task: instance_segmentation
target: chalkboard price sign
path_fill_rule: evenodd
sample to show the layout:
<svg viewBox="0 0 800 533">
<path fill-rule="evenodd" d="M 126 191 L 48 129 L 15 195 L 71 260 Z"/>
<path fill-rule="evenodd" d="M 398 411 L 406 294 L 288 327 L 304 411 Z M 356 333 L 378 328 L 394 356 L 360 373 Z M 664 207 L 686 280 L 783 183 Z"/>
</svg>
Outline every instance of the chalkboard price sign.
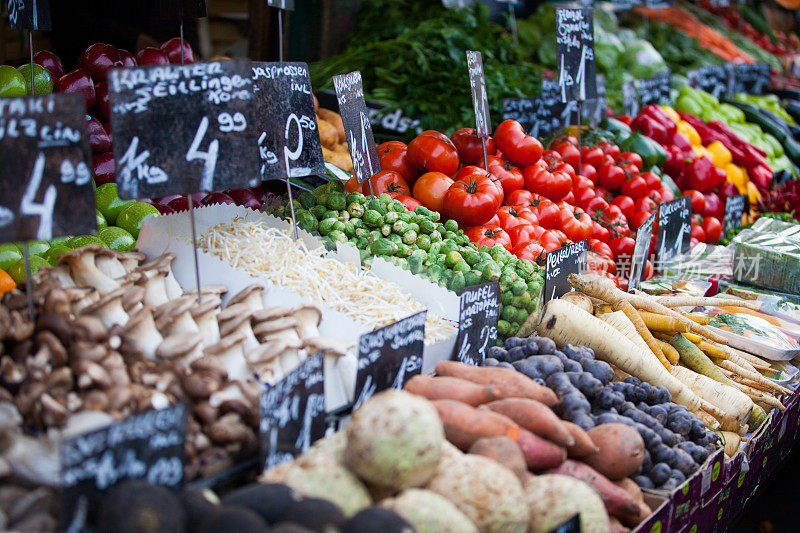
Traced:
<svg viewBox="0 0 800 533">
<path fill-rule="evenodd" d="M 659 267 L 663 266 L 664 262 L 669 260 L 688 251 L 691 237 L 691 205 L 689 196 L 684 196 L 670 202 L 662 203 L 659 208 L 658 219 L 658 234 L 657 257 Z"/>
<path fill-rule="evenodd" d="M 324 161 L 317 124 L 308 67 L 305 63 L 254 63 L 252 68 L 255 97 L 254 103 L 256 124 L 263 125 L 263 130 L 258 135 L 258 146 L 261 159 L 260 173 L 263 180 L 303 177 L 324 172 Z"/>
<path fill-rule="evenodd" d="M 636 86 L 633 81 L 629 81 L 622 84 L 622 89 L 623 107 L 625 114 L 631 117 L 635 117 L 639 113 L 640 108 Z"/>
<path fill-rule="evenodd" d="M 748 209 L 748 197 L 745 195 L 736 195 L 727 198 L 725 205 L 725 212 L 723 228 L 723 233 L 732 228 L 740 227 L 742 224 L 742 219 L 744 214 Z"/>
<path fill-rule="evenodd" d="M 61 467 L 60 478 L 62 490 L 62 525 L 80 521 L 82 516 L 96 505 L 104 492 L 126 479 L 142 479 L 150 483 L 170 487 L 177 487 L 183 482 L 183 463 L 186 432 L 185 404 L 131 416 L 124 420 L 101 429 L 63 441 L 59 449 Z"/>
<path fill-rule="evenodd" d="M 359 184 L 364 182 L 381 170 L 371 125 L 365 103 L 361 75 L 359 71 L 354 72 L 333 77 L 333 82 L 354 168 L 354 173 Z"/>
<path fill-rule="evenodd" d="M 491 123 L 482 62 L 482 57 L 480 52 L 467 50 L 466 54 L 471 93 L 476 122 L 476 134 L 481 138 L 487 137 L 491 135 Z"/>
<path fill-rule="evenodd" d="M 267 0 L 267 5 L 271 7 L 287 10 L 293 11 L 295 8 L 295 0 Z"/>
<path fill-rule="evenodd" d="M 637 80 L 637 90 L 639 102 L 641 106 L 653 104 L 668 104 L 670 100 L 670 91 L 671 71 L 667 69 L 650 78 Z"/>
<path fill-rule="evenodd" d="M 12 29 L 43 30 L 51 30 L 50 0 L 7 0 L 7 7 L 9 24 Z"/>
<path fill-rule="evenodd" d="M 581 107 L 583 115 L 583 117 L 587 117 L 592 125 L 595 126 L 606 116 L 606 110 L 607 106 L 605 80 L 604 75 L 598 73 L 596 80 L 597 94 L 595 98 L 583 102 Z"/>
<path fill-rule="evenodd" d="M 483 363 L 488 349 L 496 344 L 498 336 L 497 326 L 499 318 L 499 290 L 496 282 L 466 288 L 460 297 L 459 329 L 456 344 L 456 359 L 463 363 L 479 366 Z"/>
<path fill-rule="evenodd" d="M 704 67 L 688 71 L 687 78 L 689 85 L 694 88 L 700 89 L 712 94 L 715 98 L 720 98 L 729 92 L 730 74 L 729 69 L 724 66 L 715 66 L 711 67 Z"/>
<path fill-rule="evenodd" d="M 733 66 L 734 80 L 734 92 L 738 93 L 743 92 L 749 94 L 761 94 L 769 87 L 771 77 L 770 66 L 766 64 L 760 63 L 758 64 L 737 64 Z"/>
<path fill-rule="evenodd" d="M 260 395 L 260 425 L 261 455 L 265 469 L 286 462 L 307 451 L 313 442 L 324 436 L 326 426 L 323 351 L 308 358 L 298 367 L 273 386 Z"/>
<path fill-rule="evenodd" d="M 165 19 L 198 18 L 207 16 L 206 4 L 205 0 L 158 0 L 155 6 L 158 9 L 157 14 L 160 18 Z"/>
<path fill-rule="evenodd" d="M 570 291 L 571 287 L 568 281 L 569 274 L 583 274 L 586 270 L 587 239 L 552 251 L 546 254 L 546 272 L 544 286 L 545 302 L 557 298 Z"/>
<path fill-rule="evenodd" d="M 259 159 L 254 114 L 252 73 L 249 61 L 236 59 L 217 62 L 113 69 L 108 76 L 117 180 L 120 198 L 128 199 L 247 187 L 259 184 Z"/>
<path fill-rule="evenodd" d="M 556 41 L 559 81 L 562 103 L 575 100 L 580 101 L 595 98 L 597 93 L 596 86 L 596 74 L 594 52 L 593 8 L 556 8 Z"/>
<path fill-rule="evenodd" d="M 48 240 L 54 237 L 96 232 L 95 206 L 86 125 L 85 102 L 79 94 L 51 94 L 32 98 L 14 98 L 0 99 L 0 159 L 3 163 L 0 177 L 3 193 L 0 199 L 0 242 L 27 240 Z"/>
<path fill-rule="evenodd" d="M 390 388 L 401 389 L 410 378 L 421 372 L 427 311 L 422 311 L 387 326 L 365 334 L 360 337 L 358 347 L 358 367 L 356 379 L 354 410 L 378 392 Z"/>
<path fill-rule="evenodd" d="M 631 258 L 631 264 L 628 279 L 628 291 L 632 292 L 639 287 L 643 277 L 646 264 L 649 254 L 653 231 L 654 223 L 656 219 L 655 214 L 651 214 L 642 224 L 637 230 L 635 244 L 633 254 Z"/>
</svg>

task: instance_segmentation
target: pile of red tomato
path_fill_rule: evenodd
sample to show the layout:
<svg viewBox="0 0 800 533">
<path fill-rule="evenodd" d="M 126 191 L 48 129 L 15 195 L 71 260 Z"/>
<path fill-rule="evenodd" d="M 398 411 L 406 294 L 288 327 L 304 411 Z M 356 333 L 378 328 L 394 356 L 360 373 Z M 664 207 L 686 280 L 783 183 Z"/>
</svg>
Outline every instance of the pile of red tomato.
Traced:
<svg viewBox="0 0 800 533">
<path fill-rule="evenodd" d="M 353 178 L 346 186 L 347 190 L 375 194 L 388 193 L 411 209 L 422 205 L 458 222 L 472 241 L 489 246 L 499 244 L 519 257 L 541 261 L 546 253 L 569 243 L 588 239 L 590 269 L 616 280 L 617 267 L 629 264 L 635 243 L 632 233 L 652 214 L 657 212 L 659 202 L 672 200 L 672 195 L 655 173 L 641 172 L 642 158 L 634 153 L 621 153 L 618 146 L 604 141 L 579 147 L 576 139 L 568 136 L 556 138 L 546 150 L 538 139 L 526 134 L 518 121 L 506 120 L 497 126 L 493 136 L 486 139 L 487 166 L 484 161 L 483 146 L 474 129 L 462 128 L 449 137 L 435 131 L 424 131 L 407 145 L 398 141 L 389 141 L 378 146 L 381 169 L 371 180 L 360 185 Z M 645 274 L 653 272 L 649 262 Z"/>
</svg>

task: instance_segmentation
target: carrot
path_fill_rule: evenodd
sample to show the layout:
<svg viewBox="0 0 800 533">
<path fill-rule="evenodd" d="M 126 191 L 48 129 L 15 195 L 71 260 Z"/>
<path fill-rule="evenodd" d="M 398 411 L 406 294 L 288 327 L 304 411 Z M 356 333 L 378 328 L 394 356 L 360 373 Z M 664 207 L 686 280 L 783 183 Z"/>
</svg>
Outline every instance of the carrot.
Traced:
<svg viewBox="0 0 800 533">
<path fill-rule="evenodd" d="M 712 317 L 705 316 L 688 313 L 680 313 L 686 318 L 701 325 L 707 325 L 713 320 Z"/>
<path fill-rule="evenodd" d="M 511 420 L 504 416 L 488 410 L 479 410 L 462 402 L 454 400 L 435 400 L 431 402 L 436 409 L 443 424 L 447 440 L 465 452 L 479 439 L 483 437 L 492 437 L 505 436 L 517 442 L 520 435 L 520 427 Z"/>
<path fill-rule="evenodd" d="M 469 449 L 468 453 L 487 457 L 494 460 L 509 469 L 517 476 L 521 483 L 525 483 L 527 476 L 527 466 L 525 458 L 518 444 L 507 437 L 502 436 L 500 437 L 484 437 L 477 440 Z"/>
<path fill-rule="evenodd" d="M 562 423 L 570 433 L 574 440 L 574 445 L 568 446 L 567 451 L 568 457 L 580 458 L 585 457 L 598 452 L 600 450 L 594 443 L 586 432 L 582 428 L 571 422 L 566 421 L 562 421 Z"/>
<path fill-rule="evenodd" d="M 679 360 L 679 354 L 671 345 L 664 341 L 657 338 L 656 340 L 660 345 L 662 349 L 662 352 L 667 359 L 671 365 L 677 364 Z"/>
<path fill-rule="evenodd" d="M 493 401 L 501 397 L 497 388 L 491 385 L 478 385 L 472 382 L 452 377 L 436 377 L 421 375 L 416 375 L 404 385 L 404 389 L 413 394 L 432 400 L 449 399 L 463 402 L 474 407 Z"/>
<path fill-rule="evenodd" d="M 661 348 L 655 341 L 653 336 L 641 317 L 633 306 L 627 300 L 621 300 L 614 303 L 611 308 L 615 311 L 623 311 L 633 324 L 637 332 L 644 340 L 652 351 L 658 358 L 661 363 L 665 365 L 665 368 L 669 369 L 670 364 L 663 355 Z"/>
<path fill-rule="evenodd" d="M 716 357 L 722 359 L 728 359 L 728 354 L 725 350 L 720 347 L 705 340 L 701 340 L 700 342 L 696 343 L 699 349 L 706 353 L 710 357 Z"/>
<path fill-rule="evenodd" d="M 714 364 L 698 347 L 687 339 L 684 335 L 679 333 L 671 339 L 670 344 L 678 351 L 681 362 L 694 371 L 726 385 L 733 386 L 732 382 Z"/>
<path fill-rule="evenodd" d="M 566 475 L 580 480 L 590 485 L 600 496 L 607 510 L 610 514 L 622 519 L 635 519 L 639 514 L 639 505 L 635 498 L 625 490 L 617 486 L 607 478 L 587 465 L 573 460 L 568 459 L 558 467 L 547 473 Z"/>
<path fill-rule="evenodd" d="M 556 467 L 562 464 L 566 459 L 566 450 L 558 446 L 547 440 L 543 439 L 524 429 L 521 429 L 517 443 L 525 458 L 526 463 L 529 469 L 538 471 Z"/>
<path fill-rule="evenodd" d="M 676 331 L 681 332 L 688 331 L 688 327 L 684 322 L 668 316 L 649 312 L 647 311 L 638 311 L 638 313 L 648 329 L 655 331 L 669 332 Z"/>
<path fill-rule="evenodd" d="M 523 398 L 508 398 L 484 404 L 480 409 L 487 409 L 506 416 L 525 429 L 560 446 L 570 446 L 575 444 L 575 440 L 559 418 L 553 411 L 543 404 L 534 400 Z"/>
<path fill-rule="evenodd" d="M 495 385 L 501 398 L 510 398 L 514 397 L 527 398 L 539 401 L 549 407 L 555 406 L 559 401 L 555 393 L 547 387 L 539 385 L 529 378 L 515 370 L 497 367 L 478 367 L 454 361 L 440 361 L 435 368 L 435 372 L 439 375 L 458 378 L 484 385 Z"/>
<path fill-rule="evenodd" d="M 762 306 L 760 301 L 737 300 L 725 298 L 704 297 L 684 296 L 662 296 L 655 299 L 660 304 L 670 308 L 677 307 L 697 307 L 701 306 L 710 307 L 721 307 L 735 305 L 756 311 L 760 311 Z"/>
</svg>

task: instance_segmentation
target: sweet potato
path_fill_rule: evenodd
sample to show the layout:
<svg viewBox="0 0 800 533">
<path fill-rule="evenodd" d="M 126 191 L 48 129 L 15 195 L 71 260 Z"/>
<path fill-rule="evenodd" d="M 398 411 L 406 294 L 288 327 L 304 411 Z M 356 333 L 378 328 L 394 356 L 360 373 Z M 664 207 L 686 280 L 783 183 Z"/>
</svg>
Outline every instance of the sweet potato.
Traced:
<svg viewBox="0 0 800 533">
<path fill-rule="evenodd" d="M 625 490 L 617 486 L 607 478 L 586 464 L 568 459 L 559 466 L 549 472 L 573 477 L 587 483 L 599 493 L 607 510 L 610 514 L 619 518 L 624 522 L 638 518 L 640 511 L 639 503 Z"/>
<path fill-rule="evenodd" d="M 433 377 L 419 374 L 415 376 L 403 386 L 406 391 L 430 400 L 450 399 L 460 401 L 474 407 L 493 401 L 499 397 L 495 386 L 489 385 L 480 385 L 461 379 L 449 377 Z"/>
<path fill-rule="evenodd" d="M 610 527 L 609 528 L 609 533 L 629 533 L 630 529 L 622 525 L 619 520 L 614 517 L 610 517 L 609 522 Z"/>
<path fill-rule="evenodd" d="M 588 456 L 597 452 L 598 449 L 586 432 L 582 428 L 571 422 L 566 421 L 562 421 L 562 423 L 566 428 L 574 439 L 574 444 L 566 447 L 569 458 L 580 458 Z"/>
<path fill-rule="evenodd" d="M 447 440 L 462 450 L 466 451 L 479 439 L 483 437 L 492 437 L 505 436 L 511 438 L 514 442 L 518 441 L 520 434 L 520 427 L 507 417 L 488 410 L 479 410 L 462 402 L 451 400 L 436 400 L 431 402 L 435 407 L 443 424 Z"/>
<path fill-rule="evenodd" d="M 510 418 L 523 428 L 562 447 L 570 446 L 575 444 L 575 439 L 554 412 L 542 403 L 535 400 L 524 398 L 506 398 L 488 403 L 483 407 L 504 415 Z"/>
<path fill-rule="evenodd" d="M 643 494 L 639 486 L 630 478 L 625 478 L 612 482 L 617 486 L 625 490 L 638 502 L 644 502 Z"/>
<path fill-rule="evenodd" d="M 503 398 L 510 398 L 514 397 L 534 399 L 550 407 L 556 405 L 559 400 L 555 393 L 548 388 L 537 384 L 529 378 L 514 370 L 497 367 L 477 367 L 454 361 L 440 361 L 435 368 L 436 373 L 440 375 L 454 377 L 484 385 L 491 384 L 497 386 Z"/>
<path fill-rule="evenodd" d="M 551 442 L 541 438 L 524 429 L 520 429 L 520 433 L 517 443 L 525 458 L 526 464 L 531 470 L 538 471 L 556 467 L 562 463 L 566 458 L 566 453 L 565 449 L 555 445 Z"/>
<path fill-rule="evenodd" d="M 469 454 L 481 455 L 494 460 L 512 471 L 520 480 L 523 486 L 527 478 L 527 468 L 525 459 L 517 443 L 507 437 L 486 437 L 478 439 L 469 449 Z"/>
<path fill-rule="evenodd" d="M 595 453 L 581 459 L 587 464 L 611 480 L 616 481 L 635 474 L 641 466 L 644 458 L 644 443 L 642 438 L 635 429 L 620 423 L 609 423 L 600 425 L 590 429 L 587 433 L 599 450 Z"/>
</svg>

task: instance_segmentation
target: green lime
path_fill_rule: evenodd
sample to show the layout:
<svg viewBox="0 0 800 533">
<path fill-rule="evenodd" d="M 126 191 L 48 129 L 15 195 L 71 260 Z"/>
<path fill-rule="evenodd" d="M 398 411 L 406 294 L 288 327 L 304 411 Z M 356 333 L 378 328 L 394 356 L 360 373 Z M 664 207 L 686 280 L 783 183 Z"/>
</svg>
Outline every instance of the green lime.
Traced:
<svg viewBox="0 0 800 533">
<path fill-rule="evenodd" d="M 96 210 L 97 228 L 99 230 L 108 227 L 108 224 L 105 217 L 103 215 L 99 210 Z"/>
<path fill-rule="evenodd" d="M 50 243 L 46 241 L 27 241 L 28 251 L 29 255 L 41 255 L 45 253 L 50 247 Z M 20 246 L 24 246 L 24 242 Z"/>
<path fill-rule="evenodd" d="M 105 244 L 110 249 L 122 252 L 130 251 L 135 247 L 136 241 L 130 233 L 122 228 L 114 226 L 115 227 L 107 227 L 98 231 L 97 235 Z"/>
<path fill-rule="evenodd" d="M 72 238 L 68 241 L 67 246 L 74 249 L 91 244 L 97 244 L 101 246 L 105 247 L 105 243 L 100 239 L 93 235 L 80 235 Z"/>
<path fill-rule="evenodd" d="M 159 216 L 160 212 L 155 207 L 150 204 L 139 202 L 135 202 L 134 204 L 127 207 L 118 215 L 115 225 L 128 231 L 134 238 L 138 238 L 139 232 L 142 226 L 144 219 L 151 216 Z"/>
<path fill-rule="evenodd" d="M 53 90 L 53 80 L 49 72 L 41 66 L 37 64 L 33 64 L 34 72 L 35 94 L 37 95 L 50 94 Z M 24 64 L 17 69 L 22 75 L 25 81 L 27 94 L 31 95 L 30 84 L 31 79 L 30 68 L 30 64 Z"/>
<path fill-rule="evenodd" d="M 24 77 L 17 69 L 9 65 L 0 65 L 0 97 L 22 97 L 27 95 L 27 88 Z"/>
<path fill-rule="evenodd" d="M 12 265 L 7 272 L 18 285 L 24 283 L 26 279 L 26 272 L 24 259 L 20 259 Z M 37 255 L 32 255 L 30 258 L 30 264 L 31 272 L 35 273 L 40 267 L 48 265 L 48 262 L 43 258 Z"/>
<path fill-rule="evenodd" d="M 72 250 L 72 248 L 66 244 L 62 243 L 58 243 L 51 246 L 42 256 L 49 264 L 55 266 L 57 263 L 58 256 L 63 253 L 68 252 Z"/>
<path fill-rule="evenodd" d="M 115 183 L 107 183 L 101 185 L 95 189 L 96 208 L 103 216 L 109 225 L 115 224 L 118 215 L 124 208 L 135 202 L 133 200 L 123 201 L 118 197 L 117 186 Z"/>
<path fill-rule="evenodd" d="M 71 236 L 62 236 L 58 237 L 54 237 L 48 241 L 51 247 L 52 247 L 59 244 L 65 244 L 70 240 Z"/>
<path fill-rule="evenodd" d="M 23 256 L 17 245 L 12 243 L 8 243 L 0 245 L 0 269 L 8 271 L 11 266 L 19 260 L 23 258 Z"/>
</svg>

